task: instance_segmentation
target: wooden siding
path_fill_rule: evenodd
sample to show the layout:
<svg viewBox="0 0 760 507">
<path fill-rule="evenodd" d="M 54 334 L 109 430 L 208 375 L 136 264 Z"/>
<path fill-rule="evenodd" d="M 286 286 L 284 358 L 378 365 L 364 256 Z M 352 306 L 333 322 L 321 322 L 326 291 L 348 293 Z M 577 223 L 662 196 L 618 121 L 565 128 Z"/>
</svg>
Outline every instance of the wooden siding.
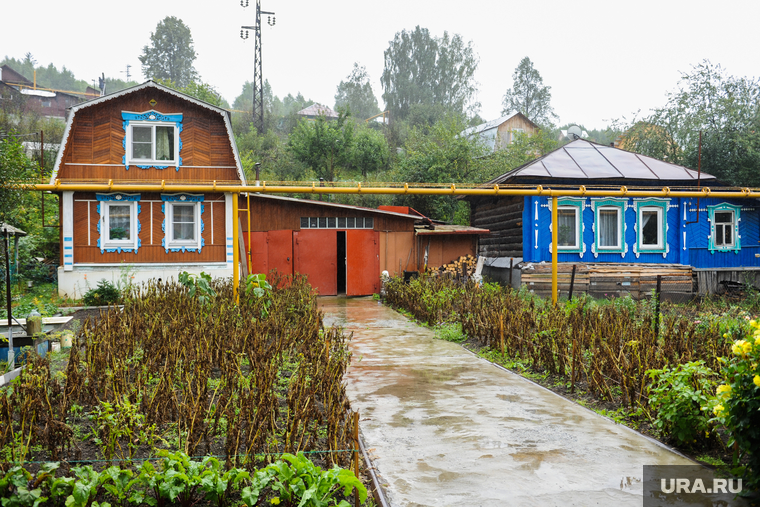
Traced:
<svg viewBox="0 0 760 507">
<path fill-rule="evenodd" d="M 346 208 L 335 206 L 328 206 L 317 204 L 312 204 L 307 200 L 294 201 L 274 199 L 250 195 L 251 213 L 251 231 L 288 230 L 300 230 L 300 217 L 373 217 L 373 229 L 377 231 L 402 231 L 413 232 L 414 217 L 406 218 L 389 215 L 359 208 Z M 243 230 L 247 232 L 247 216 L 245 211 L 241 211 L 240 216 Z M 248 207 L 246 196 L 241 196 L 239 202 L 239 209 L 244 210 Z"/>
<path fill-rule="evenodd" d="M 409 232 L 393 232 L 388 230 L 380 232 L 379 240 L 380 270 L 386 270 L 393 276 L 397 276 L 401 275 L 403 271 L 418 271 L 416 245 L 413 234 Z"/>
<path fill-rule="evenodd" d="M 155 263 L 226 262 L 225 233 L 225 207 L 223 194 L 207 194 L 203 203 L 204 211 L 201 217 L 205 228 L 200 236 L 206 241 L 200 252 L 167 252 L 162 245 L 164 234 L 162 227 L 165 215 L 162 211 L 161 195 L 157 193 L 147 193 L 141 194 L 139 221 L 141 225 L 139 236 L 141 244 L 137 252 L 101 252 L 97 242 L 100 236 L 97 226 L 100 216 L 97 210 L 98 204 L 95 193 L 76 192 L 74 196 L 74 264 L 89 263 Z M 212 206 L 215 232 L 212 239 L 211 214 Z"/>
<path fill-rule="evenodd" d="M 84 108 L 76 113 L 64 151 L 58 175 L 59 179 L 95 181 L 105 180 L 124 181 L 166 180 L 171 181 L 239 181 L 232 147 L 223 118 L 217 113 L 154 88 L 149 88 Z M 183 113 L 181 138 L 182 148 L 179 154 L 183 164 L 178 171 L 171 167 L 162 170 L 154 168 L 142 169 L 132 166 L 127 170 L 123 164 L 124 150 L 123 141 L 125 134 L 121 115 L 123 111 L 140 112 L 155 110 L 164 114 Z M 149 104 L 149 100 L 157 100 L 155 107 Z"/>
<path fill-rule="evenodd" d="M 472 203 L 472 226 L 491 230 L 490 235 L 480 237 L 479 244 L 479 254 L 488 257 L 523 257 L 523 216 L 524 198 L 518 197 L 480 199 Z"/>
<path fill-rule="evenodd" d="M 476 235 L 418 235 L 418 252 L 419 257 L 418 264 L 422 267 L 424 260 L 424 253 L 429 243 L 429 249 L 427 265 L 433 269 L 452 262 L 462 256 L 473 255 L 477 255 L 477 247 L 478 239 Z"/>
<path fill-rule="evenodd" d="M 496 150 L 505 148 L 506 146 L 514 141 L 514 129 L 522 129 L 526 134 L 530 135 L 534 134 L 537 130 L 526 118 L 519 114 L 512 117 L 497 127 L 497 137 L 495 145 Z"/>
</svg>

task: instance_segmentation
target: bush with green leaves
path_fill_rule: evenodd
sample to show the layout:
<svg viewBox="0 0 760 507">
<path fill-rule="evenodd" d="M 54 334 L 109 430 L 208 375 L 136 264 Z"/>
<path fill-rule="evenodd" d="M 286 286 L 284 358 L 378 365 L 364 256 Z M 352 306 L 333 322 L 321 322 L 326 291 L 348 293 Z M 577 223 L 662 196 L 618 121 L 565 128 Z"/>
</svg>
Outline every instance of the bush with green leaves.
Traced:
<svg viewBox="0 0 760 507">
<path fill-rule="evenodd" d="M 188 296 L 193 297 L 197 297 L 198 301 L 202 304 L 209 302 L 216 294 L 212 286 L 212 277 L 208 274 L 202 271 L 199 275 L 188 273 L 186 270 L 178 274 L 178 282 L 188 288 Z"/>
<path fill-rule="evenodd" d="M 87 306 L 102 306 L 121 303 L 122 294 L 114 284 L 106 280 L 100 280 L 97 284 L 96 288 L 88 290 L 83 297 L 83 303 Z"/>
<path fill-rule="evenodd" d="M 649 390 L 649 405 L 656 413 L 653 423 L 659 433 L 674 440 L 680 445 L 690 447 L 703 436 L 707 437 L 711 433 L 710 416 L 701 408 L 707 404 L 714 386 L 715 372 L 705 366 L 705 361 L 693 361 L 670 368 L 666 366 L 662 369 L 646 371 L 652 380 Z"/>
<path fill-rule="evenodd" d="M 730 436 L 729 446 L 736 445 L 739 451 L 733 472 L 743 476 L 746 488 L 753 490 L 760 487 L 760 323 L 753 320 L 749 323 L 752 328 L 751 334 L 743 339 L 735 340 L 731 348 L 732 356 L 721 358 L 724 383 L 716 388 L 716 396 L 706 407 L 712 409 L 716 421 L 724 425 Z M 747 464 L 739 466 L 740 461 Z M 729 334 L 723 335 L 728 338 Z"/>
</svg>

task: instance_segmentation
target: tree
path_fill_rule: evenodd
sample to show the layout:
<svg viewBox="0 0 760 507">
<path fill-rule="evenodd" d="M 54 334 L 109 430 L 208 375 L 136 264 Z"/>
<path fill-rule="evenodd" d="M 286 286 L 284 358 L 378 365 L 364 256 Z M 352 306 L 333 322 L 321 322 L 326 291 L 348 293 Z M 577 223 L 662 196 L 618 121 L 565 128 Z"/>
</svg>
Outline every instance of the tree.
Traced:
<svg viewBox="0 0 760 507">
<path fill-rule="evenodd" d="M 190 30 L 181 20 L 173 16 L 168 16 L 158 23 L 155 32 L 151 33 L 151 44 L 144 46 L 143 53 L 139 58 L 142 65 L 142 71 L 147 79 L 162 79 L 171 81 L 181 88 L 187 86 L 197 78 L 197 73 L 193 65 L 196 55 Z"/>
<path fill-rule="evenodd" d="M 199 81 L 193 81 L 183 87 L 177 86 L 174 82 L 160 79 L 156 81 L 162 85 L 173 89 L 202 101 L 221 108 L 229 108 L 227 101 L 218 93 L 214 87 L 206 83 Z"/>
<path fill-rule="evenodd" d="M 472 181 L 479 167 L 473 162 L 486 154 L 486 149 L 478 143 L 476 139 L 460 135 L 466 126 L 460 115 L 450 115 L 427 129 L 412 127 L 405 143 L 403 153 L 394 171 L 393 177 L 394 181 L 409 182 L 456 183 Z M 462 207 L 467 208 L 467 203 L 450 197 L 436 196 L 405 195 L 397 197 L 396 204 L 410 206 L 432 218 L 447 221 L 453 221 L 457 215 L 461 215 Z"/>
<path fill-rule="evenodd" d="M 366 119 L 372 117 L 380 112 L 375 94 L 370 83 L 368 74 L 365 67 L 354 62 L 354 67 L 351 73 L 347 77 L 347 81 L 341 81 L 337 88 L 335 99 L 335 109 L 347 108 L 353 116 L 359 119 Z"/>
<path fill-rule="evenodd" d="M 543 80 L 540 74 L 534 67 L 529 57 L 524 57 L 513 73 L 513 87 L 507 90 L 503 102 L 503 115 L 519 111 L 539 126 L 549 127 L 557 117 L 550 104 L 551 98 L 551 87 L 543 85 Z"/>
<path fill-rule="evenodd" d="M 356 128 L 353 138 L 350 166 L 360 171 L 365 181 L 370 173 L 377 173 L 387 166 L 390 156 L 390 151 L 385 137 L 382 133 L 363 124 L 359 124 Z"/>
<path fill-rule="evenodd" d="M 337 120 L 329 121 L 321 115 L 314 120 L 302 119 L 290 135 L 289 146 L 296 159 L 311 167 L 319 178 L 323 178 L 327 181 L 334 181 L 340 173 L 340 168 L 344 168 L 351 163 L 354 129 L 354 123 L 342 112 Z"/>
<path fill-rule="evenodd" d="M 381 82 L 384 90 L 383 97 L 393 119 L 405 119 L 414 104 L 439 104 L 444 106 L 450 111 L 460 113 L 476 110 L 479 105 L 473 101 L 477 88 L 473 77 L 479 61 L 472 47 L 472 42 L 465 44 L 461 36 L 457 34 L 450 38 L 446 31 L 441 38 L 431 37 L 428 30 L 417 26 L 413 32 L 402 31 L 396 34 L 388 49 L 384 53 L 385 64 Z"/>
<path fill-rule="evenodd" d="M 14 187 L 13 184 L 32 180 L 37 178 L 39 174 L 39 169 L 25 154 L 23 145 L 14 132 L 9 135 L 0 137 L 0 179 L 3 183 L 0 187 L 0 223 L 9 223 L 13 225 L 18 225 L 24 203 L 30 200 L 31 192 L 24 191 Z"/>
<path fill-rule="evenodd" d="M 753 78 L 727 76 L 721 67 L 705 60 L 692 68 L 691 73 L 682 73 L 677 91 L 668 94 L 668 101 L 664 107 L 655 109 L 652 114 L 631 124 L 623 135 L 622 144 L 626 149 L 697 169 L 700 154 L 699 137 L 702 131 L 701 169 L 728 184 L 742 186 L 760 186 L 760 80 Z"/>
</svg>

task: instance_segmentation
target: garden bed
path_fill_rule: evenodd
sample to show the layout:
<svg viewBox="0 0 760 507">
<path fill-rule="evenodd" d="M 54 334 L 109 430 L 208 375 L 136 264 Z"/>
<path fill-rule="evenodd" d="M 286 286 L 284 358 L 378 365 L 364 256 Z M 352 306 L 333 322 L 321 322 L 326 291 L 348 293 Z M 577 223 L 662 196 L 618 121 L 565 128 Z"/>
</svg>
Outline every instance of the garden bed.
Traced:
<svg viewBox="0 0 760 507">
<path fill-rule="evenodd" d="M 71 326 L 78 332 L 68 358 L 62 352 L 49 358 L 32 357 L 22 375 L 6 389 L 0 390 L 0 469 L 5 470 L 20 462 L 34 474 L 47 462 L 61 462 L 60 473 L 69 473 L 73 466 L 92 465 L 97 472 L 115 464 L 136 471 L 145 460 L 155 460 L 159 452 L 182 453 L 189 458 L 215 456 L 225 467 L 258 470 L 286 453 L 304 452 L 316 464 L 328 468 L 334 465 L 349 467 L 355 447 L 352 413 L 342 380 L 349 362 L 348 337 L 338 328 L 324 328 L 314 292 L 303 278 L 295 278 L 280 289 L 272 289 L 260 278 L 241 288 L 240 303 L 235 305 L 230 282 L 206 285 L 190 278 L 186 284 L 150 283 L 126 298 L 123 309 L 78 313 Z"/>
</svg>

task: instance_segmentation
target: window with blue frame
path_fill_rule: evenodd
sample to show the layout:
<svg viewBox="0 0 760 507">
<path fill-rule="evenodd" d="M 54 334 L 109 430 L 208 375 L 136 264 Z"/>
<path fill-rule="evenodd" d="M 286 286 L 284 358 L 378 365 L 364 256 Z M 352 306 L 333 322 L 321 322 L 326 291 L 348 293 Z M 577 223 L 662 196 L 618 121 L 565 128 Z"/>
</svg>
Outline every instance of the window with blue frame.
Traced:
<svg viewBox="0 0 760 507">
<path fill-rule="evenodd" d="M 627 199 L 602 199 L 592 201 L 592 206 L 594 210 L 594 232 L 595 238 L 593 250 L 595 256 L 601 253 L 620 253 L 624 255 L 627 250 L 624 239 L 625 235 L 625 224 L 624 215 Z"/>
<path fill-rule="evenodd" d="M 97 210 L 100 216 L 97 226 L 99 233 L 98 245 L 102 253 L 107 252 L 137 251 L 140 245 L 139 235 L 140 227 L 138 216 L 140 209 L 138 202 L 140 198 L 139 194 L 111 193 L 113 194 L 96 194 L 96 198 L 99 202 Z"/>
<path fill-rule="evenodd" d="M 711 253 L 725 251 L 733 251 L 737 254 L 741 248 L 741 237 L 739 234 L 739 227 L 741 207 L 739 206 L 727 203 L 723 203 L 715 206 L 708 206 L 708 218 L 710 225 L 709 249 Z"/>
<path fill-rule="evenodd" d="M 144 113 L 137 113 L 123 112 L 122 116 L 125 133 L 123 144 L 125 150 L 124 163 L 128 171 L 130 165 L 134 165 L 140 168 L 147 168 L 154 167 L 160 169 L 174 167 L 178 170 L 181 165 L 180 153 L 182 146 L 180 135 L 182 128 L 182 114 L 162 114 L 155 111 L 149 111 Z"/>
<path fill-rule="evenodd" d="M 651 199 L 635 201 L 636 209 L 636 232 L 637 236 L 635 252 L 637 257 L 643 253 L 659 253 L 663 254 L 667 253 L 668 248 L 667 241 L 667 208 L 670 200 Z"/>
</svg>

